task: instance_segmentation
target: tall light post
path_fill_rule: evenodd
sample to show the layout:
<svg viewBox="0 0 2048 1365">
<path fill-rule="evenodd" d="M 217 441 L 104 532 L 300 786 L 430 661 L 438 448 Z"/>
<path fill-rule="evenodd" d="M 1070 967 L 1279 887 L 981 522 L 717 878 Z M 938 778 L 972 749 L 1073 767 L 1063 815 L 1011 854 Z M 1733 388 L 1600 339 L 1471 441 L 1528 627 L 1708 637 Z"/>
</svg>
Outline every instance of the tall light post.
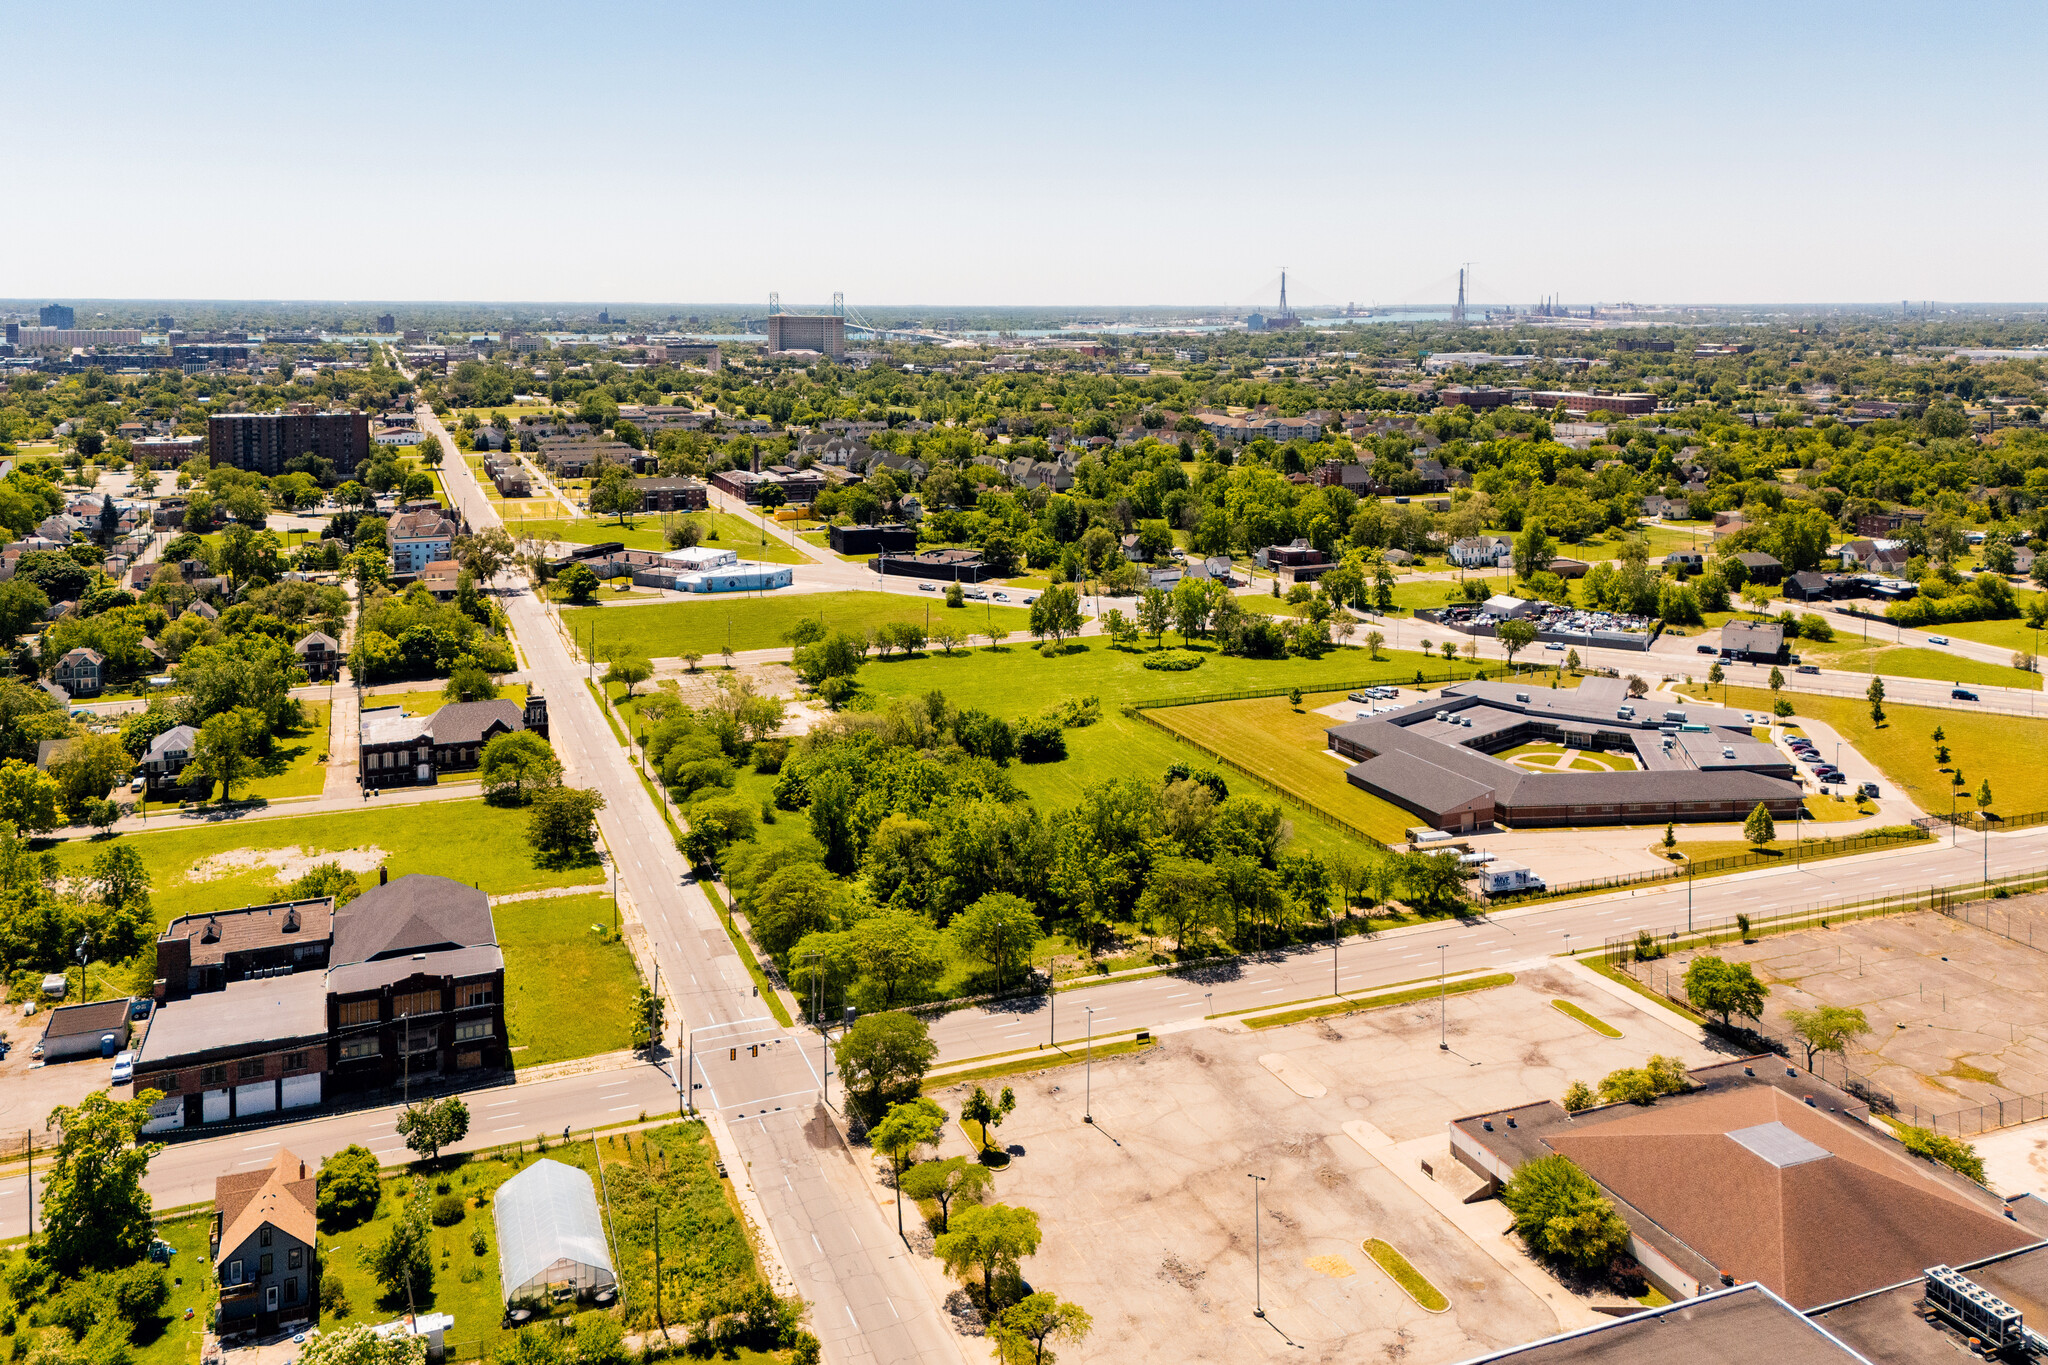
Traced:
<svg viewBox="0 0 2048 1365">
<path fill-rule="evenodd" d="M 1447 944 L 1439 944 L 1440 956 L 1440 1050 L 1448 1051 L 1446 1007 L 1447 1002 L 1446 973 L 1446 960 Z"/>
<path fill-rule="evenodd" d="M 1092 1017 L 1096 1009 L 1092 1004 L 1086 1007 L 1087 1017 L 1087 1048 L 1084 1066 L 1084 1123 L 1092 1124 Z"/>
<path fill-rule="evenodd" d="M 1252 1173 L 1246 1173 L 1253 1182 L 1255 1202 L 1254 1227 L 1255 1237 L 1255 1317 L 1263 1318 L 1262 1289 L 1262 1230 L 1260 1226 L 1260 1188 L 1268 1178 Z"/>
</svg>

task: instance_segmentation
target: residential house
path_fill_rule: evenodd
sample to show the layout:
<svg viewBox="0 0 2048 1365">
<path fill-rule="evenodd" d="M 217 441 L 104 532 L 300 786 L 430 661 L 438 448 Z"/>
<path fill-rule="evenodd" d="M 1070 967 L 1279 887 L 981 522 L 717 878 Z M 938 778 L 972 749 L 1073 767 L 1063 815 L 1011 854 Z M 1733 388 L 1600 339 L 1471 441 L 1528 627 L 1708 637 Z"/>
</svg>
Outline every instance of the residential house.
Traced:
<svg viewBox="0 0 2048 1365">
<path fill-rule="evenodd" d="M 418 574 L 432 562 L 450 558 L 453 540 L 457 530 L 455 522 L 440 510 L 426 511 L 405 512 L 390 519 L 387 530 L 391 569 L 395 574 Z"/>
<path fill-rule="evenodd" d="M 1372 456 L 1367 453 L 1363 462 L 1357 463 L 1329 460 L 1309 472 L 1309 481 L 1319 486 L 1334 486 L 1346 488 L 1362 496 L 1371 496 L 1377 486 L 1371 466 Z"/>
<path fill-rule="evenodd" d="M 181 777 L 190 761 L 198 738 L 198 731 L 191 725 L 178 725 L 154 738 L 138 762 L 138 770 L 145 780 L 147 794 L 152 797 L 183 788 Z"/>
<path fill-rule="evenodd" d="M 1892 575 L 1904 574 L 1910 558 L 1910 550 L 1901 541 L 1864 539 L 1860 538 L 1846 542 L 1841 548 L 1842 567 L 1846 569 L 1859 569 L 1865 572 Z"/>
<path fill-rule="evenodd" d="M 1676 576 L 1681 578 L 1702 572 L 1705 566 L 1705 559 L 1702 552 L 1691 550 L 1683 550 L 1667 553 L 1662 562 L 1664 567 Z"/>
<path fill-rule="evenodd" d="M 1151 558 L 1142 543 L 1142 539 L 1137 533 L 1126 533 L 1120 537 L 1119 544 L 1121 552 L 1126 561 L 1133 563 L 1146 563 Z"/>
<path fill-rule="evenodd" d="M 1451 476 L 1441 462 L 1432 456 L 1414 461 L 1414 474 L 1420 485 L 1421 491 L 1425 493 L 1440 493 L 1446 491 L 1451 482 Z"/>
<path fill-rule="evenodd" d="M 318 1313 L 320 1268 L 315 1254 L 318 1175 L 290 1151 L 281 1148 L 273 1159 L 255 1171 L 235 1171 L 218 1177 L 210 1245 L 220 1296 L 216 1333 L 226 1339 L 244 1332 L 267 1333 L 313 1321 Z"/>
<path fill-rule="evenodd" d="M 462 570 L 460 565 L 452 559 L 432 561 L 419 572 L 418 581 L 439 600 L 446 601 L 452 599 L 459 590 Z"/>
<path fill-rule="evenodd" d="M 1834 596 L 1834 584 L 1829 577 L 1816 571 L 1807 570 L 1795 573 L 1785 580 L 1782 592 L 1784 597 L 1791 600 L 1808 601 L 1826 601 Z"/>
<path fill-rule="evenodd" d="M 1690 507 L 1689 500 L 1668 498 L 1660 495 L 1649 495 L 1643 499 L 1643 514 L 1650 517 L 1667 520 L 1690 520 Z"/>
<path fill-rule="evenodd" d="M 311 680 L 330 679 L 337 676 L 343 657 L 339 643 L 330 636 L 320 631 L 313 631 L 300 638 L 294 645 L 295 655 Z"/>
<path fill-rule="evenodd" d="M 1408 551 L 1397 548 L 1391 548 L 1384 551 L 1382 556 L 1389 565 L 1408 567 L 1418 562 L 1417 557 Z"/>
<path fill-rule="evenodd" d="M 1546 567 L 1548 572 L 1564 579 L 1577 579 L 1585 577 L 1591 566 L 1588 562 L 1574 558 L 1560 557 L 1549 561 Z"/>
<path fill-rule="evenodd" d="M 1476 536 L 1459 539 L 1448 547 L 1448 558 L 1460 568 L 1490 568 L 1512 562 L 1513 554 L 1512 542 L 1508 538 L 1497 536 Z"/>
<path fill-rule="evenodd" d="M 1784 566 L 1775 556 L 1759 552 L 1742 552 L 1733 557 L 1744 566 L 1749 582 L 1769 585 L 1779 583 L 1783 576 Z"/>
<path fill-rule="evenodd" d="M 99 695 L 103 688 L 106 660 L 98 651 L 88 647 L 80 647 L 71 650 L 59 658 L 52 670 L 51 680 L 74 697 L 87 697 Z"/>
</svg>

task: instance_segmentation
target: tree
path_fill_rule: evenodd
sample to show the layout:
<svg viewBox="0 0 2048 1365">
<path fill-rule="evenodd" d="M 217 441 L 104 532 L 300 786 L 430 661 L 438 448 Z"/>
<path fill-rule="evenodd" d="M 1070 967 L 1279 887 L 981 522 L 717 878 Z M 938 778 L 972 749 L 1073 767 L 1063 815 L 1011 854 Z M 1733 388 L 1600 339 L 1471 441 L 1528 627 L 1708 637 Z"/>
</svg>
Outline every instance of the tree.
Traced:
<svg viewBox="0 0 2048 1365">
<path fill-rule="evenodd" d="M 269 736 L 268 726 L 261 712 L 252 707 L 238 707 L 233 710 L 210 716 L 201 724 L 190 765 L 221 784 L 221 805 L 230 804 L 232 786 L 248 772 Z"/>
<path fill-rule="evenodd" d="M 1885 691 L 1882 678 L 1874 675 L 1866 694 L 1869 704 L 1869 713 L 1874 725 L 1882 727 L 1886 719 L 1883 704 L 1885 698 Z"/>
<path fill-rule="evenodd" d="M 902 1217 L 902 1174 L 913 1159 L 916 1148 L 936 1143 L 945 1126 L 946 1113 L 937 1103 L 926 1097 L 921 1097 L 891 1106 L 881 1121 L 870 1128 L 868 1135 L 872 1149 L 890 1158 L 895 1194 L 900 1238 L 903 1234 Z"/>
<path fill-rule="evenodd" d="M 439 1100 L 422 1102 L 403 1109 L 394 1126 L 410 1150 L 430 1161 L 436 1159 L 441 1149 L 461 1140 L 468 1132 L 470 1117 L 468 1107 L 459 1097 L 449 1096 Z"/>
<path fill-rule="evenodd" d="M 999 1096 L 991 1096 L 987 1090 L 977 1084 L 961 1111 L 962 1121 L 976 1123 L 980 1136 L 980 1151 L 986 1153 L 991 1147 L 989 1132 L 991 1127 L 999 1128 L 1008 1114 L 1014 1111 L 1016 1101 L 1013 1089 L 1005 1086 Z"/>
<path fill-rule="evenodd" d="M 319 1169 L 317 1184 L 317 1209 L 320 1219 L 332 1229 L 345 1229 L 366 1222 L 376 1208 L 381 1192 L 378 1161 L 374 1153 L 359 1144 L 352 1144 L 326 1158 Z"/>
<path fill-rule="evenodd" d="M 149 1161 L 164 1144 L 141 1141 L 141 1131 L 162 1092 L 146 1089 L 128 1101 L 113 1101 L 105 1090 L 92 1093 L 76 1106 L 59 1106 L 50 1113 L 47 1126 L 64 1134 L 43 1189 L 42 1217 L 48 1261 L 62 1274 L 71 1275 L 87 1269 L 112 1269 L 140 1261 L 153 1235 L 150 1200 L 141 1183 Z"/>
<path fill-rule="evenodd" d="M 1532 1251 L 1589 1269 L 1604 1266 L 1629 1243 L 1629 1228 L 1591 1179 L 1567 1157 L 1555 1153 L 1524 1163 L 1502 1189 L 1501 1200 L 1514 1216 L 1516 1229 Z"/>
<path fill-rule="evenodd" d="M 937 1233 L 943 1234 L 948 1230 L 950 1213 L 955 1204 L 963 1208 L 981 1203 L 992 1183 L 992 1177 L 987 1168 L 964 1157 L 955 1157 L 940 1161 L 924 1161 L 910 1168 L 899 1180 L 899 1187 L 914 1200 L 930 1200 L 939 1206 Z"/>
<path fill-rule="evenodd" d="M 1684 988 L 1690 1005 L 1701 1012 L 1718 1015 L 1723 1026 L 1727 1026 L 1732 1015 L 1739 1013 L 1753 1019 L 1759 1018 L 1768 988 L 1757 979 L 1748 963 L 1731 963 L 1713 955 L 1702 955 L 1695 958 L 1687 968 L 1684 978 Z"/>
<path fill-rule="evenodd" d="M 47 763 L 48 776 L 56 783 L 60 803 L 67 817 L 76 822 L 83 822 L 94 804 L 104 800 L 117 783 L 124 782 L 133 770 L 133 760 L 117 736 L 112 734 L 87 733 L 73 736 Z"/>
<path fill-rule="evenodd" d="M 1029 962 L 1043 933 L 1037 916 L 1026 901 L 1008 892 L 995 892 L 981 897 L 956 915 L 948 929 L 962 952 L 986 962 L 999 977 L 1023 963 Z"/>
<path fill-rule="evenodd" d="M 635 687 L 653 675 L 653 665 L 649 659 L 633 655 L 625 655 L 611 661 L 605 681 L 609 683 L 617 682 L 624 683 L 627 688 L 626 697 L 631 698 Z"/>
<path fill-rule="evenodd" d="M 533 731 L 520 730 L 494 736 L 484 745 L 480 760 L 480 775 L 487 797 L 514 805 L 525 805 L 536 792 L 558 786 L 564 769 L 548 741 Z"/>
<path fill-rule="evenodd" d="M 1778 667 L 1773 666 L 1768 679 L 1768 684 L 1774 696 L 1782 689 L 1785 683 L 1785 676 Z"/>
<path fill-rule="evenodd" d="M 23 834 L 49 833 L 56 828 L 59 820 L 59 788 L 51 777 L 31 764 L 18 759 L 10 759 L 0 766 L 0 822 L 10 823 Z"/>
<path fill-rule="evenodd" d="M 1649 690 L 1649 686 L 1646 680 L 1639 675 L 1632 674 L 1627 677 L 1626 687 L 1627 695 L 1633 699 L 1639 699 L 1646 696 Z"/>
<path fill-rule="evenodd" d="M 1976 795 L 1975 799 L 1981 813 L 1987 811 L 1994 801 L 1992 790 L 1987 778 L 1982 784 Z"/>
<path fill-rule="evenodd" d="M 1163 642 L 1163 633 L 1172 623 L 1172 599 L 1165 590 L 1157 587 L 1147 587 L 1142 594 L 1136 608 L 1138 622 L 1142 630 L 1155 636 L 1155 647 Z"/>
<path fill-rule="evenodd" d="M 697 801 L 685 813 L 687 828 L 676 843 L 695 868 L 715 874 L 722 868 L 727 850 L 734 844 L 751 839 L 756 832 L 757 808 L 750 798 L 729 795 L 706 797 Z"/>
<path fill-rule="evenodd" d="M 834 1045 L 834 1055 L 854 1108 L 870 1121 L 885 1112 L 889 1104 L 914 1097 L 922 1078 L 937 1056 L 938 1046 L 930 1040 L 927 1027 L 920 1018 L 895 1011 L 861 1016 Z"/>
<path fill-rule="evenodd" d="M 532 800 L 528 831 L 528 840 L 543 866 L 571 866 L 587 861 L 594 852 L 596 815 L 605 805 L 605 798 L 595 790 L 555 787 L 540 791 Z"/>
<path fill-rule="evenodd" d="M 943 974 L 947 960 L 940 935 L 923 916 L 902 910 L 885 910 L 863 917 L 850 930 L 852 958 L 861 976 L 883 987 L 884 1003 L 893 1006 L 899 991 L 916 991 L 932 985 Z"/>
<path fill-rule="evenodd" d="M 434 1260 L 429 1223 L 431 1201 L 426 1180 L 415 1178 L 410 1194 L 392 1223 L 391 1229 L 381 1241 L 365 1247 L 361 1253 L 364 1266 L 378 1282 L 387 1297 L 399 1301 L 415 1300 L 432 1287 Z"/>
<path fill-rule="evenodd" d="M 573 564 L 562 571 L 556 578 L 556 589 L 573 604 L 580 605 L 587 604 L 598 589 L 599 583 L 594 573 L 585 565 Z"/>
<path fill-rule="evenodd" d="M 429 1341 L 426 1337 L 394 1333 L 380 1337 L 368 1323 L 356 1322 L 347 1326 L 328 1329 L 309 1335 L 303 1347 L 295 1348 L 298 1365 L 425 1365 Z"/>
<path fill-rule="evenodd" d="M 1574 1080 L 1567 1088 L 1561 1100 L 1562 1107 L 1569 1113 L 1576 1113 L 1592 1106 L 1595 1101 L 1593 1091 L 1582 1081 Z"/>
<path fill-rule="evenodd" d="M 951 1272 L 963 1277 L 978 1268 L 982 1275 L 982 1306 L 984 1313 L 999 1313 L 995 1283 L 999 1275 L 1007 1280 L 1016 1275 L 1020 1258 L 1036 1252 L 1041 1240 L 1037 1214 L 1029 1209 L 998 1204 L 962 1209 L 948 1232 L 936 1240 L 935 1253 Z"/>
<path fill-rule="evenodd" d="M 1812 1070 L 1816 1054 L 1823 1052 L 1844 1053 L 1847 1045 L 1856 1038 L 1868 1034 L 1871 1030 L 1863 1011 L 1855 1008 L 1824 1005 L 1812 1010 L 1794 1008 L 1786 1010 L 1786 1019 L 1806 1050 L 1808 1071 Z"/>
<path fill-rule="evenodd" d="M 1536 627 L 1524 620 L 1512 618 L 1500 621 L 1496 627 L 1496 637 L 1502 646 L 1510 668 L 1515 654 L 1535 641 L 1537 637 Z"/>
<path fill-rule="evenodd" d="M 1525 520 L 1522 530 L 1514 542 L 1513 557 L 1516 576 L 1523 581 L 1531 580 L 1537 573 L 1547 571 L 1553 555 L 1554 543 L 1539 519 L 1531 518 Z"/>
<path fill-rule="evenodd" d="M 665 1035 L 665 1000 L 644 985 L 638 988 L 633 1013 L 633 1048 L 642 1050 L 659 1046 Z"/>
<path fill-rule="evenodd" d="M 1766 804 L 1760 801 L 1746 819 L 1743 828 L 1746 840 L 1759 850 L 1771 843 L 1775 838 L 1775 822 Z"/>
<path fill-rule="evenodd" d="M 1385 643 L 1386 638 L 1383 632 L 1374 630 L 1367 633 L 1366 640 L 1370 659 L 1376 661 L 1380 658 L 1380 652 Z"/>
<path fill-rule="evenodd" d="M 1050 636 L 1056 645 L 1068 637 L 1079 633 L 1082 623 L 1078 592 L 1071 584 L 1059 584 L 1047 589 L 1030 606 L 1030 625 L 1033 635 L 1041 637 Z"/>
<path fill-rule="evenodd" d="M 1092 1331 L 1092 1316 L 1078 1305 L 1061 1300 L 1049 1292 L 1033 1292 L 1003 1312 L 994 1324 L 993 1333 L 1007 1365 L 1052 1365 L 1057 1356 L 1048 1348 L 1051 1341 L 1079 1344 Z"/>
<path fill-rule="evenodd" d="M 457 659 L 443 688 L 444 699 L 450 702 L 461 702 L 489 700 L 496 697 L 498 688 L 490 673 L 471 656 L 466 654 Z"/>
<path fill-rule="evenodd" d="M 1946 1165 L 1980 1184 L 1986 1181 L 1986 1173 L 1982 1159 L 1971 1144 L 1926 1128 L 1909 1125 L 1896 1125 L 1895 1132 L 1908 1152 Z"/>
<path fill-rule="evenodd" d="M 1193 859 L 1178 857 L 1160 857 L 1153 862 L 1146 888 L 1137 905 L 1138 916 L 1156 933 L 1171 934 L 1176 952 L 1184 948 L 1190 935 L 1216 926 L 1220 921 L 1215 871 L 1207 864 Z"/>
<path fill-rule="evenodd" d="M 89 874 L 95 900 L 118 912 L 133 909 L 149 911 L 151 879 L 145 863 L 134 847 L 124 843 L 106 849 L 93 859 Z"/>
<path fill-rule="evenodd" d="M 1725 685 L 1726 677 L 1725 672 L 1718 661 L 1711 665 L 1707 674 L 1707 681 L 1709 685 L 1722 685 L 1724 689 L 1724 702 L 1726 696 Z"/>
</svg>

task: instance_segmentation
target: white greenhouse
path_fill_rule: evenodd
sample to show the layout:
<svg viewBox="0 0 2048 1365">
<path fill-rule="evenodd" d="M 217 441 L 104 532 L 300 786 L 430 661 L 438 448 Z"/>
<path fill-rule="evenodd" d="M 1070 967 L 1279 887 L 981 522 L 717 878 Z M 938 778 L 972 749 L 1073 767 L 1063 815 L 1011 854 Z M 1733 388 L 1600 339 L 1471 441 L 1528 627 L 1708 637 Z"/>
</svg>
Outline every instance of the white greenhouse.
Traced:
<svg viewBox="0 0 2048 1365">
<path fill-rule="evenodd" d="M 543 1158 L 499 1187 L 492 1204 L 498 1239 L 502 1291 L 506 1302 L 588 1296 L 616 1286 L 616 1276 L 591 1178 L 580 1169 Z"/>
</svg>

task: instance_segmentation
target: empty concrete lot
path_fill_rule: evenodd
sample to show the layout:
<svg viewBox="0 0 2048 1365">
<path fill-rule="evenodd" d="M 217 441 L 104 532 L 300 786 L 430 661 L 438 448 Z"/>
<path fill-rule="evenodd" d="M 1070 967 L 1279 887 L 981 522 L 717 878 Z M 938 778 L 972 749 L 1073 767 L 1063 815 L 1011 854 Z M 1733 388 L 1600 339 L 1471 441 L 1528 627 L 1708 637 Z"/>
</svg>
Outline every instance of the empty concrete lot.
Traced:
<svg viewBox="0 0 2048 1365">
<path fill-rule="evenodd" d="M 1691 1036 L 1554 963 L 1523 972 L 1515 985 L 1448 1000 L 1447 1051 L 1440 1050 L 1436 1001 L 1263 1031 L 1213 1027 L 1168 1035 L 1156 1050 L 1097 1063 L 1092 1076 L 1093 1127 L 1083 1122 L 1085 1073 L 1078 1066 L 1013 1079 L 1019 1105 L 1000 1135 L 1023 1152 L 997 1179 L 996 1198 L 1039 1211 L 1045 1242 L 1024 1268 L 1032 1283 L 1083 1304 L 1095 1315 L 1095 1333 L 1063 1359 L 1100 1362 L 1289 1360 L 1445 1362 L 1594 1320 L 1587 1305 L 1521 1256 L 1498 1203 L 1464 1206 L 1457 1201 L 1478 1183 L 1448 1165 L 1445 1123 L 1454 1116 L 1559 1095 L 1571 1078 L 1592 1079 L 1661 1051 L 1698 1065 L 1711 1054 Z M 1390 1241 L 1451 1300 L 1447 1312 L 1426 1313 L 1361 1251 L 1368 1236 Z M 1261 1174 L 1264 1321 L 1254 1317 L 1253 1192 L 1248 1173 Z M 1566 997 L 1624 1032 L 1605 1038 L 1550 1005 Z M 954 1088 L 935 1097 L 957 1114 L 965 1092 Z"/>
<path fill-rule="evenodd" d="M 1829 1005 L 1862 1008 L 1873 1031 L 1847 1050 L 1848 1066 L 1890 1091 L 1910 1119 L 1915 1105 L 1924 1116 L 2048 1091 L 2048 897 L 2032 896 L 1961 907 L 1953 917 L 1932 912 L 1857 922 L 1710 950 L 1723 958 L 1750 962 L 1770 989 L 1764 1019 L 1770 1032 L 1789 1038 L 1786 1010 Z M 1691 954 L 1636 966 L 1637 975 L 1679 981 Z"/>
</svg>

